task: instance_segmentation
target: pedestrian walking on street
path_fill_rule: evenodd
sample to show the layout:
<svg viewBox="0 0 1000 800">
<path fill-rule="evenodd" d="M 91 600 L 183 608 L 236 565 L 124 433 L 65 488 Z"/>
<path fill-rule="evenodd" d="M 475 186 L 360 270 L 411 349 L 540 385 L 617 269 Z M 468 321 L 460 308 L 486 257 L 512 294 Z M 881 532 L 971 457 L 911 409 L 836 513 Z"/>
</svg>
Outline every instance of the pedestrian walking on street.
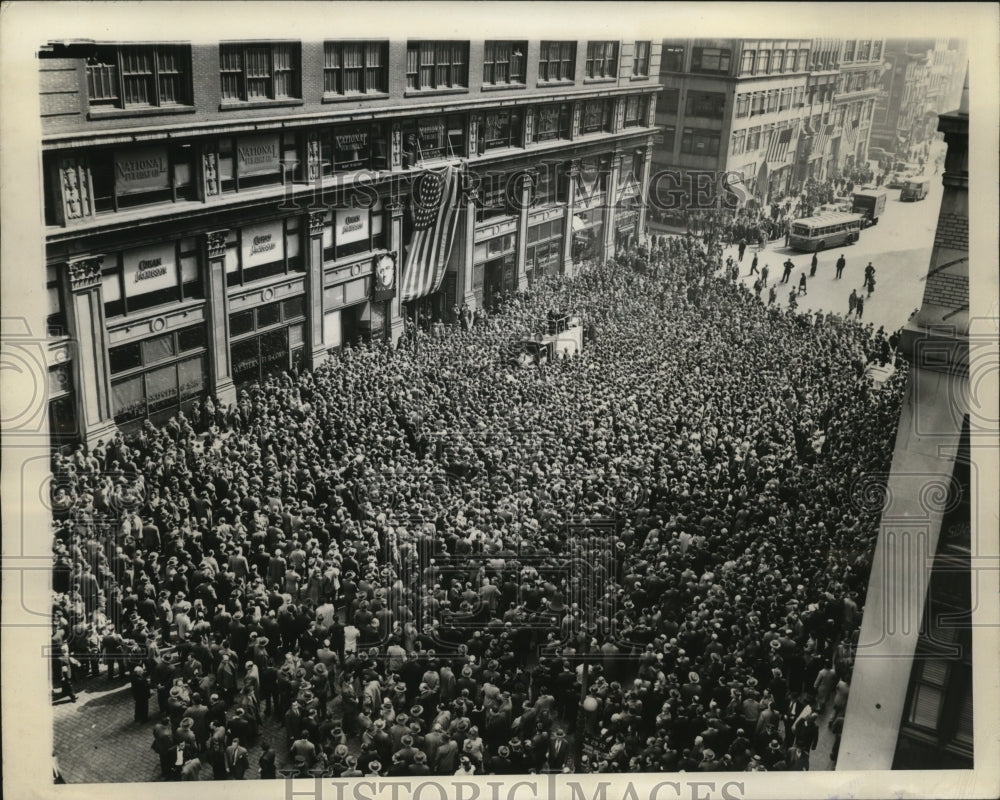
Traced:
<svg viewBox="0 0 1000 800">
<path fill-rule="evenodd" d="M 747 245 L 746 238 L 740 240 L 738 247 L 738 261 L 742 262 Z"/>
<path fill-rule="evenodd" d="M 781 283 L 789 283 L 790 276 L 794 267 L 794 264 L 790 259 L 783 263 L 784 271 Z"/>
<path fill-rule="evenodd" d="M 777 292 L 776 288 L 773 284 L 770 288 L 769 293 L 768 306 L 772 305 L 776 300 L 777 296 Z"/>
<path fill-rule="evenodd" d="M 814 252 L 811 262 L 810 277 L 815 277 L 818 265 L 818 255 Z"/>
<path fill-rule="evenodd" d="M 765 264 L 761 270 L 761 276 L 762 282 L 765 287 L 768 285 L 769 265 Z"/>
<path fill-rule="evenodd" d="M 836 263 L 836 279 L 840 279 L 842 277 L 842 273 L 846 265 L 846 262 L 844 258 L 843 254 L 841 254 Z"/>
<path fill-rule="evenodd" d="M 803 295 L 807 295 L 807 280 L 805 272 L 800 274 L 799 285 L 799 294 Z"/>
<path fill-rule="evenodd" d="M 857 304 L 856 311 L 858 320 L 863 316 L 864 301 L 864 297 L 858 294 L 857 300 Z"/>
<path fill-rule="evenodd" d="M 794 310 L 797 308 L 797 294 L 795 289 L 793 288 L 789 295 L 789 307 Z"/>
<path fill-rule="evenodd" d="M 873 292 L 875 288 L 875 280 L 873 276 L 869 278 L 867 286 L 868 292 L 868 297 L 870 297 Z"/>
<path fill-rule="evenodd" d="M 874 277 L 876 271 L 874 267 L 870 261 L 864 271 L 864 275 L 863 286 L 866 286 L 870 280 L 870 279 Z"/>
<path fill-rule="evenodd" d="M 856 289 L 852 289 L 851 295 L 849 297 L 849 308 L 848 317 L 854 314 L 856 310 L 858 301 L 858 295 Z"/>
<path fill-rule="evenodd" d="M 748 276 L 756 273 L 759 274 L 758 267 L 758 255 L 755 253 L 751 264 L 750 273 L 749 271 Z"/>
</svg>

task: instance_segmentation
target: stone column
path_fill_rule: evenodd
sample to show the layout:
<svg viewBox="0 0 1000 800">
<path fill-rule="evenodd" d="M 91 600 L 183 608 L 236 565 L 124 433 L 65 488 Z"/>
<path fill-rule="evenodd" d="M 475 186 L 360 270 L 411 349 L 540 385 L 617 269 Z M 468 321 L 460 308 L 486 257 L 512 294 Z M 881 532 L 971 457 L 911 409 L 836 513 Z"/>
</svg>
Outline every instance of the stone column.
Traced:
<svg viewBox="0 0 1000 800">
<path fill-rule="evenodd" d="M 204 248 L 206 268 L 205 278 L 206 314 L 209 348 L 209 383 L 212 394 L 223 404 L 233 404 L 236 400 L 236 392 L 233 380 L 229 338 L 229 309 L 225 268 L 226 238 L 228 231 L 224 229 L 206 233 L 204 237 Z"/>
<path fill-rule="evenodd" d="M 309 369 L 315 369 L 329 358 L 328 347 L 324 340 L 323 282 L 324 278 L 323 261 L 323 233 L 326 210 L 320 210 L 307 213 L 304 227 L 307 231 L 305 294 L 307 313 L 307 364 Z"/>
<path fill-rule="evenodd" d="M 516 264 L 516 285 L 517 291 L 523 291 L 527 289 L 528 283 L 526 272 L 526 256 L 528 232 L 530 205 L 535 176 L 526 172 L 520 190 L 520 209 L 517 235 Z"/>
<path fill-rule="evenodd" d="M 567 190 L 566 213 L 564 219 L 564 242 L 563 273 L 572 277 L 573 271 L 572 249 L 573 245 L 573 223 L 575 211 L 576 183 L 580 168 L 579 161 L 570 161 L 567 173 Z"/>
<path fill-rule="evenodd" d="M 637 235 L 645 238 L 646 230 L 647 207 L 649 202 L 649 190 L 651 174 L 653 148 L 652 141 L 650 140 L 646 143 L 641 176 L 636 176 L 639 183 L 640 200 L 637 223 Z"/>
<path fill-rule="evenodd" d="M 617 199 L 619 192 L 618 182 L 619 183 L 624 155 L 616 150 L 611 159 L 605 200 L 606 208 L 603 235 L 603 259 L 605 260 L 615 255 L 615 243 L 617 216 Z"/>
<path fill-rule="evenodd" d="M 78 402 L 77 413 L 81 440 L 89 447 L 95 445 L 98 439 L 107 440 L 117 432 L 111 391 L 108 349 L 109 345 L 101 281 L 101 271 L 104 255 L 73 258 L 66 263 L 71 297 L 68 309 L 69 327 L 76 337 L 78 345 L 78 355 L 73 359 Z"/>
<path fill-rule="evenodd" d="M 405 243 L 403 241 L 403 215 L 405 207 L 402 202 L 394 201 L 386 205 L 389 234 L 388 249 L 394 254 L 396 267 L 396 274 L 395 278 L 396 292 L 394 297 L 388 302 L 389 308 L 388 312 L 390 336 L 393 346 L 397 343 L 404 330 L 404 321 L 402 305 L 402 287 L 404 264 Z"/>
</svg>

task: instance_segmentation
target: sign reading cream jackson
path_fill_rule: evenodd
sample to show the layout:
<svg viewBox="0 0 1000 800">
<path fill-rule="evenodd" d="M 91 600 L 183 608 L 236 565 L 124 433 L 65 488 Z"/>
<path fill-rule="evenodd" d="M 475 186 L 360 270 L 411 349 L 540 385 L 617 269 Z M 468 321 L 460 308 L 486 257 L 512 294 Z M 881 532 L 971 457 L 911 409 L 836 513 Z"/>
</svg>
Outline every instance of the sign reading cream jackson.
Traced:
<svg viewBox="0 0 1000 800">
<path fill-rule="evenodd" d="M 177 283 L 176 245 L 172 242 L 165 244 L 159 244 L 123 252 L 123 265 L 126 296 L 133 296 L 176 287 Z"/>
<path fill-rule="evenodd" d="M 256 225 L 244 227 L 241 232 L 242 265 L 243 269 L 282 260 L 284 256 L 284 232 L 281 220 L 273 222 L 263 223 Z"/>
<path fill-rule="evenodd" d="M 169 188 L 169 165 L 166 147 L 156 146 L 127 150 L 115 153 L 114 158 L 115 189 L 117 196 L 165 189 Z"/>
<path fill-rule="evenodd" d="M 276 135 L 262 135 L 250 137 L 242 137 L 237 140 L 237 152 L 238 170 L 240 176 L 249 176 L 274 173 L 280 168 L 280 154 L 279 139 Z"/>
<path fill-rule="evenodd" d="M 343 245 L 359 241 L 367 240 L 369 236 L 369 221 L 370 213 L 368 209 L 338 209 L 335 213 L 335 220 L 336 228 L 335 239 L 337 246 Z"/>
</svg>

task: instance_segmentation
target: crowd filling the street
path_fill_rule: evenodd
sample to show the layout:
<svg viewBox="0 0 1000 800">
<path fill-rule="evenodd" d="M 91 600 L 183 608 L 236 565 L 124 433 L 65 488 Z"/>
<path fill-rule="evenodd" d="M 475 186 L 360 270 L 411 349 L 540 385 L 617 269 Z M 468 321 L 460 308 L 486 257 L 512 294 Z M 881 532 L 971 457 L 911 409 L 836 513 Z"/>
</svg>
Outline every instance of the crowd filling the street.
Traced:
<svg viewBox="0 0 1000 800">
<path fill-rule="evenodd" d="M 397 347 L 377 341 L 345 348 L 324 366 L 243 388 L 228 408 L 210 397 L 167 424 L 53 456 L 53 699 L 72 704 L 83 679 L 129 684 L 136 725 L 149 730 L 149 744 L 120 758 L 157 761 L 167 781 L 322 774 L 340 777 L 602 772 L 789 771 L 832 768 L 837 756 L 815 757 L 821 724 L 840 738 L 880 510 L 877 476 L 888 472 L 907 370 L 898 368 L 880 388 L 865 378 L 868 364 L 900 362 L 892 336 L 852 315 L 806 313 L 772 303 L 737 280 L 747 260 L 725 259 L 723 245 L 748 240 L 759 219 L 781 219 L 773 208 L 755 220 L 699 218 L 696 235 L 656 236 L 604 263 L 578 264 L 577 275 L 542 278 L 485 314 L 456 314 L 409 328 Z M 581 352 L 528 365 L 509 357 L 518 342 L 546 331 L 552 318 L 574 314 L 587 330 Z M 278 722 L 282 741 L 261 741 L 267 722 Z"/>
</svg>

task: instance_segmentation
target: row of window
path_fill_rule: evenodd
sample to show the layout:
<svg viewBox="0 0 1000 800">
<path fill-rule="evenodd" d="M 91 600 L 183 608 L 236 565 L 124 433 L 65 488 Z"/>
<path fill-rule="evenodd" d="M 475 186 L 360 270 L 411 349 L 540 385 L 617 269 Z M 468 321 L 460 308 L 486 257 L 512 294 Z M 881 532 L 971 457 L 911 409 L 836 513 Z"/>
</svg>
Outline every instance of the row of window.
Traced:
<svg viewBox="0 0 1000 800">
<path fill-rule="evenodd" d="M 852 92 L 872 88 L 878 88 L 881 84 L 882 77 L 881 71 L 876 69 L 870 71 L 856 72 L 852 74 L 843 74 L 839 76 L 837 86 L 837 93 Z"/>
<path fill-rule="evenodd" d="M 728 74 L 731 66 L 732 53 L 731 49 L 703 47 L 693 47 L 691 54 L 691 62 L 689 71 L 694 73 L 715 74 Z M 679 72 L 684 70 L 686 47 L 675 45 L 673 46 L 664 46 L 661 53 L 661 64 L 663 70 L 671 72 Z"/>
<path fill-rule="evenodd" d="M 266 186 L 310 181 L 309 158 L 318 152 L 322 176 L 365 169 L 388 169 L 388 127 L 384 124 L 355 124 L 330 127 L 316 131 L 269 133 L 214 139 L 205 144 L 165 143 L 125 149 L 93 149 L 87 155 L 95 212 L 101 214 L 147 205 L 198 200 L 199 167 L 204 171 L 204 191 L 207 196 L 240 192 Z M 482 154 L 496 150 L 570 138 L 573 119 L 572 103 L 552 103 L 535 106 L 535 123 L 529 137 L 525 137 L 523 107 L 492 110 L 478 115 L 477 141 L 468 143 L 469 116 L 454 114 L 409 119 L 402 122 L 402 167 L 409 168 L 433 159 L 466 157 L 470 151 Z M 613 131 L 615 100 L 599 99 L 581 103 L 580 135 Z M 46 208 L 47 224 L 58 225 L 61 193 L 58 158 L 47 159 Z M 622 125 L 625 129 L 647 125 L 650 97 L 635 95 L 626 98 Z"/>
<path fill-rule="evenodd" d="M 736 118 L 742 118 L 769 113 L 783 111 L 793 107 L 798 107 L 804 102 L 805 86 L 794 86 L 762 91 L 739 93 L 736 98 L 735 113 Z"/>
<path fill-rule="evenodd" d="M 717 156 L 720 150 L 721 134 L 718 130 L 703 129 L 684 127 L 682 131 L 680 153 L 690 155 Z M 676 126 L 665 126 L 663 131 L 664 148 L 671 153 L 676 143 Z"/>
<path fill-rule="evenodd" d="M 785 50 L 779 49 L 744 49 L 741 54 L 740 75 L 751 75 L 774 74 L 805 71 L 809 58 L 809 49 L 802 48 Z"/>
<path fill-rule="evenodd" d="M 883 44 L 882 40 L 863 40 L 859 41 L 849 40 L 844 43 L 842 58 L 842 62 L 867 61 L 877 61 L 881 59 Z"/>
<path fill-rule="evenodd" d="M 88 93 L 91 107 L 133 108 L 191 105 L 191 51 L 188 45 L 97 45 L 85 50 Z M 244 42 L 219 44 L 220 91 L 223 103 L 259 102 L 301 99 L 301 45 L 297 42 Z M 389 90 L 389 46 L 387 41 L 349 41 L 324 42 L 324 96 L 386 95 Z M 411 91 L 469 88 L 469 41 L 408 41 L 406 60 L 406 90 Z M 484 48 L 482 83 L 487 86 L 525 86 L 528 41 L 486 41 Z M 542 41 L 538 62 L 540 83 L 575 81 L 576 41 Z M 587 79 L 615 79 L 620 71 L 619 42 L 613 41 L 588 41 L 584 71 Z M 634 42 L 632 76 L 649 77 L 651 41 Z"/>
<path fill-rule="evenodd" d="M 780 135 L 783 130 L 787 130 L 789 126 L 767 125 L 769 126 L 756 126 L 744 130 L 736 131 L 732 134 L 732 152 L 734 156 L 746 152 L 754 152 L 762 148 L 769 147 L 774 137 Z M 791 126 L 793 137 L 797 126 Z"/>
</svg>

